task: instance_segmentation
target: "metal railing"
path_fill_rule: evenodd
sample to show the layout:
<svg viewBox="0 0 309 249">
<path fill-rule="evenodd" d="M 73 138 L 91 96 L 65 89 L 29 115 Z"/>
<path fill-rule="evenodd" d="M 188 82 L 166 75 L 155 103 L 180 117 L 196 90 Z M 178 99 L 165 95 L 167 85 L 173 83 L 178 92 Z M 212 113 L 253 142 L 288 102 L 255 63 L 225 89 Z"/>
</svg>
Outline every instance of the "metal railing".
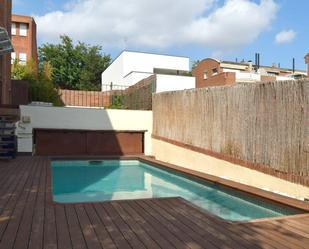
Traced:
<svg viewBox="0 0 309 249">
<path fill-rule="evenodd" d="M 154 82 L 143 80 L 136 84 L 132 86 L 128 86 L 116 84 L 111 83 L 111 84 L 102 85 L 101 91 L 72 90 L 66 89 L 58 89 L 58 99 L 60 104 L 56 105 L 71 107 L 88 107 L 101 108 L 124 109 L 151 110 L 152 106 L 152 98 L 153 86 Z M 41 102 L 51 102 L 49 97 L 45 98 L 42 94 L 42 91 L 38 91 L 38 95 L 35 91 L 31 91 L 31 93 L 29 96 L 29 101 L 33 104 L 44 104 Z"/>
</svg>

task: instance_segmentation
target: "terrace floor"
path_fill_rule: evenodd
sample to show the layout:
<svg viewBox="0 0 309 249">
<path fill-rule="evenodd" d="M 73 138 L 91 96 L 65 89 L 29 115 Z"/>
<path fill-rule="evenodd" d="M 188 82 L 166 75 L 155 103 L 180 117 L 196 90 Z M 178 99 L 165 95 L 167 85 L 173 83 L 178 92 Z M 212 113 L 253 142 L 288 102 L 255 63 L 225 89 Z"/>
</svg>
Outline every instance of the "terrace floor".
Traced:
<svg viewBox="0 0 309 249">
<path fill-rule="evenodd" d="M 135 248 L 238 248 L 309 248 L 309 214 L 277 219 L 271 219 L 257 222 L 239 223 L 231 223 L 223 221 L 210 215 L 180 198 L 173 198 L 138 200 L 118 201 L 83 204 L 56 204 L 52 202 L 49 159 L 45 157 L 19 157 L 9 162 L 0 161 L 0 249 L 22 249 L 26 248 L 33 249 L 49 248 L 71 249 Z"/>
</svg>

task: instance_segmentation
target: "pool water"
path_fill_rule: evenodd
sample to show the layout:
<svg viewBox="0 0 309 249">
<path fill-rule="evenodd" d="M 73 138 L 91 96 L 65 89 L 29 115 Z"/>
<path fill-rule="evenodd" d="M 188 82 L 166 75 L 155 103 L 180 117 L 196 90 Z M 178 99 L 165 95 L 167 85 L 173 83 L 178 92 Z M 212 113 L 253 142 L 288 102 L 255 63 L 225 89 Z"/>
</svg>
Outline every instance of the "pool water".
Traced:
<svg viewBox="0 0 309 249">
<path fill-rule="evenodd" d="M 109 200 L 134 199 L 164 197 L 175 197 L 179 196 L 204 209 L 224 219 L 236 221 L 241 221 L 262 218 L 274 217 L 299 213 L 298 210 L 285 206 L 268 202 L 263 199 L 254 197 L 245 193 L 207 181 L 198 180 L 187 175 L 174 171 L 152 166 L 135 160 L 107 160 L 103 161 L 52 161 L 52 179 L 53 201 L 63 203 L 86 202 L 93 202 Z"/>
</svg>

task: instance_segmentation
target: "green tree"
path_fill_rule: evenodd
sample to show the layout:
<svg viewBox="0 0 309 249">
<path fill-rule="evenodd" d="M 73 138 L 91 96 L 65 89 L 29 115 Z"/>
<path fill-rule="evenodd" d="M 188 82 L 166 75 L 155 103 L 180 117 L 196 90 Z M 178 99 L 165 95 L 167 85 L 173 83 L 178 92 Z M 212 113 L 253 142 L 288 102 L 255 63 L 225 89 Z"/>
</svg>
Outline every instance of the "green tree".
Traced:
<svg viewBox="0 0 309 249">
<path fill-rule="evenodd" d="M 61 88 L 67 89 L 90 90 L 99 90 L 101 85 L 101 74 L 109 65 L 111 61 L 111 57 L 108 55 L 102 55 L 102 47 L 98 46 L 91 46 L 81 42 L 79 42 L 75 45 L 70 37 L 65 35 L 61 37 L 61 42 L 58 44 L 43 44 L 39 49 L 39 56 L 40 66 L 47 62 L 53 67 L 52 77 L 52 81 Z"/>
<path fill-rule="evenodd" d="M 36 101 L 47 102 L 51 102 L 55 106 L 62 106 L 63 104 L 61 100 L 61 97 L 56 86 L 52 83 L 51 79 L 52 71 L 52 67 L 48 63 L 44 64 L 42 68 L 40 69 L 39 74 L 35 69 L 33 61 L 29 61 L 25 64 L 20 64 L 16 59 L 12 66 L 12 79 L 19 80 L 24 80 L 28 82 L 28 94 L 29 102 Z"/>
<path fill-rule="evenodd" d="M 34 61 L 32 60 L 29 61 L 25 64 L 20 64 L 18 60 L 15 60 L 11 68 L 11 75 L 12 79 L 19 80 L 35 81 L 38 77 L 37 73 L 35 69 Z"/>
<path fill-rule="evenodd" d="M 196 60 L 192 62 L 192 71 L 201 61 L 200 60 Z"/>
</svg>

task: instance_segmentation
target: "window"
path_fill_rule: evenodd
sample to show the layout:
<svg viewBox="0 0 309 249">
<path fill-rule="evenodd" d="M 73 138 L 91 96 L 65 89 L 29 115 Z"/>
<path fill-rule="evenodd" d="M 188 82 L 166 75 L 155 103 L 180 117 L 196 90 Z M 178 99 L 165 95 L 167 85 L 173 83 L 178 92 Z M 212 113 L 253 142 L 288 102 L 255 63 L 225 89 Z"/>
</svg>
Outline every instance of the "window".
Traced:
<svg viewBox="0 0 309 249">
<path fill-rule="evenodd" d="M 217 75 L 218 73 L 218 69 L 217 68 L 213 68 L 212 71 L 212 75 Z"/>
<path fill-rule="evenodd" d="M 19 62 L 20 64 L 25 65 L 26 63 L 27 58 L 27 54 L 25 53 L 19 53 Z"/>
<path fill-rule="evenodd" d="M 19 35 L 22 36 L 27 36 L 27 24 L 21 23 L 19 26 Z"/>
<path fill-rule="evenodd" d="M 204 79 L 205 81 L 208 77 L 208 74 L 206 70 L 204 73 Z"/>
<path fill-rule="evenodd" d="M 11 54 L 11 64 L 13 64 L 16 59 L 16 54 L 17 53 L 13 52 Z"/>
<path fill-rule="evenodd" d="M 16 35 L 16 23 L 14 22 L 12 22 L 11 29 L 11 33 L 12 35 Z"/>
</svg>

